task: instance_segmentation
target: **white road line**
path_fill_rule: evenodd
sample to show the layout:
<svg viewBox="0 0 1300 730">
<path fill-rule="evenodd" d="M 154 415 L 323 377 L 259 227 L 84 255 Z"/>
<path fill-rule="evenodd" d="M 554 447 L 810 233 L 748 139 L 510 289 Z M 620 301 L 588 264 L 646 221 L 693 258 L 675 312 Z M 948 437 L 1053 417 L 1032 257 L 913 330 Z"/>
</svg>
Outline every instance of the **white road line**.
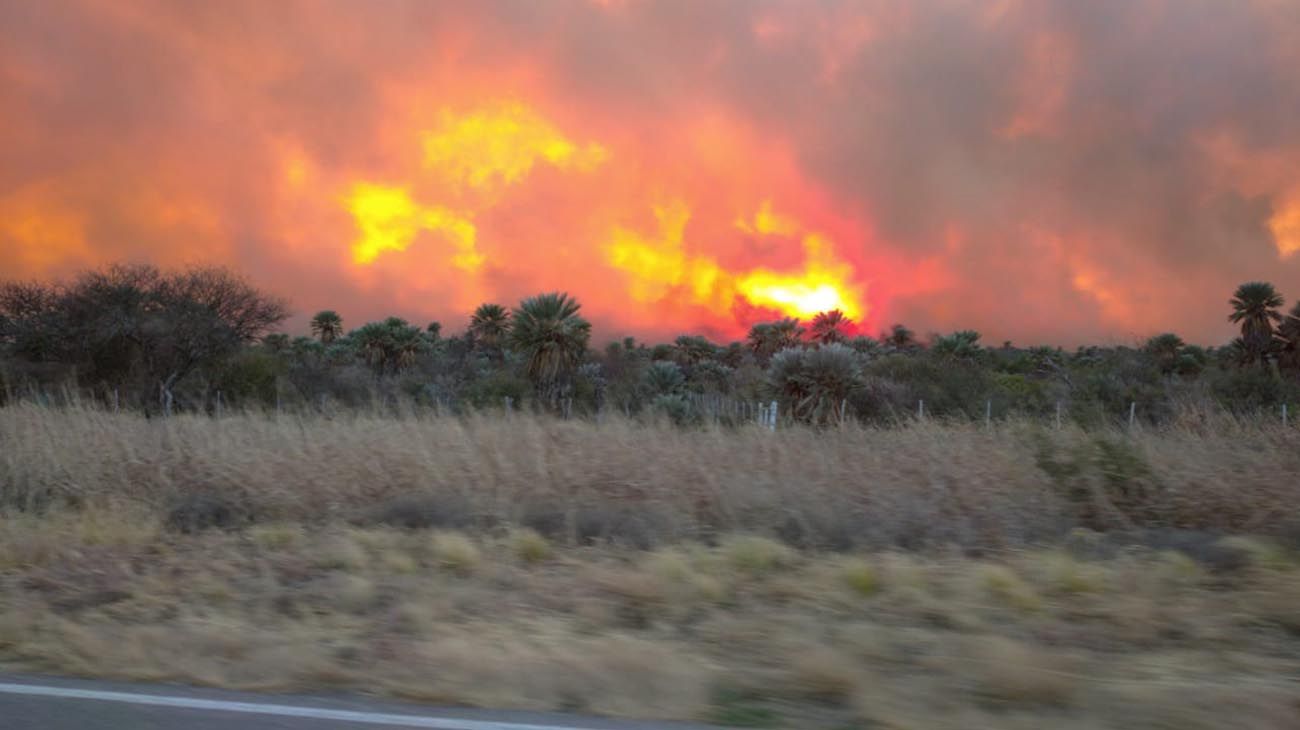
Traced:
<svg viewBox="0 0 1300 730">
<path fill-rule="evenodd" d="M 256 714 L 414 728 L 429 728 L 435 730 L 587 730 L 569 726 L 527 724 L 342 710 L 274 704 L 213 700 L 175 696 L 143 694 L 12 683 L 0 683 L 0 693 L 6 694 L 103 701 L 133 704 L 249 714 Z"/>
</svg>

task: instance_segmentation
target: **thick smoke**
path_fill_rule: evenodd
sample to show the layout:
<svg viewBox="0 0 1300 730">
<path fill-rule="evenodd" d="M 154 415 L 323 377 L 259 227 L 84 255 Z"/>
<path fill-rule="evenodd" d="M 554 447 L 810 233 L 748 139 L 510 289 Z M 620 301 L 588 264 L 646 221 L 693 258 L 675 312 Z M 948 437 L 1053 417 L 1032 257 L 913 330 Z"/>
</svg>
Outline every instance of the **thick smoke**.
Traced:
<svg viewBox="0 0 1300 730">
<path fill-rule="evenodd" d="M 231 264 L 291 299 L 301 314 L 332 306 L 354 323 L 390 313 L 457 326 L 475 303 L 564 288 L 580 297 L 605 336 L 696 331 L 735 337 L 751 318 L 773 314 L 743 301 L 723 305 L 668 277 L 647 284 L 613 265 L 607 247 L 615 229 L 669 247 L 654 210 L 684 206 L 691 214 L 677 245 L 692 269 L 801 271 L 809 231 L 832 241 L 835 257 L 851 265 L 869 330 L 900 320 L 923 332 L 975 327 L 993 342 L 1125 342 L 1166 329 L 1213 344 L 1229 337 L 1224 301 L 1241 280 L 1269 279 L 1291 298 L 1300 297 L 1300 5 L 1289 0 L 1004 0 L 691 2 L 232 2 L 210 3 L 0 0 L 0 278 L 59 276 L 109 260 Z M 598 145 L 609 153 L 597 170 L 536 161 L 518 181 L 471 193 L 448 184 L 423 164 L 422 139 L 448 117 L 509 102 L 525 105 L 575 145 Z M 421 205 L 449 206 L 473 222 L 482 266 L 470 272 L 451 265 L 446 242 L 428 230 L 363 266 L 351 254 L 359 229 L 346 201 L 359 182 L 403 188 Z M 764 204 L 797 222 L 799 233 L 768 235 L 738 229 Z"/>
</svg>

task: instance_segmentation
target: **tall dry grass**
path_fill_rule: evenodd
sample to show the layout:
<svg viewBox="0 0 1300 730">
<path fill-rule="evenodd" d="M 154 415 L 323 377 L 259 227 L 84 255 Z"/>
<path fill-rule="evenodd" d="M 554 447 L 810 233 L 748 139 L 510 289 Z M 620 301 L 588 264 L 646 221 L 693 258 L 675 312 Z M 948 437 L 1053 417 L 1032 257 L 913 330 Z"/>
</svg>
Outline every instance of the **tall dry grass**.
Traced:
<svg viewBox="0 0 1300 730">
<path fill-rule="evenodd" d="M 1300 430 L 1230 422 L 1138 432 L 1057 430 L 1026 422 L 981 425 L 928 423 L 890 429 L 851 427 L 836 430 L 686 429 L 609 418 L 602 423 L 493 415 L 460 418 L 284 417 L 238 414 L 218 420 L 195 415 L 153 420 L 89 409 L 55 409 L 18 405 L 0 410 L 0 508 L 32 511 L 46 505 L 130 502 L 196 521 L 338 520 L 464 529 L 526 527 L 563 542 L 603 540 L 641 546 L 735 532 L 767 534 L 799 546 L 837 549 L 942 545 L 994 549 L 1050 541 L 1081 525 L 1102 529 L 1165 527 L 1216 532 L 1276 533 L 1294 529 L 1294 506 L 1300 502 Z"/>
<path fill-rule="evenodd" d="M 854 727 L 995 728 L 1293 728 L 1300 703 L 1300 553 L 1275 539 L 1214 533 L 1285 533 L 1300 491 L 1300 433 L 1244 422 L 1197 422 L 1156 432 L 1057 430 L 1026 422 L 978 426 L 929 422 L 890 430 L 691 430 L 611 419 L 601 424 L 530 417 L 273 419 L 262 415 L 154 420 L 97 411 L 19 406 L 0 410 L 0 664 L 13 669 L 266 690 L 356 690 L 424 701 L 830 730 Z M 1147 544 L 1115 549 L 1134 530 Z M 964 550 L 899 551 L 938 545 Z"/>
</svg>

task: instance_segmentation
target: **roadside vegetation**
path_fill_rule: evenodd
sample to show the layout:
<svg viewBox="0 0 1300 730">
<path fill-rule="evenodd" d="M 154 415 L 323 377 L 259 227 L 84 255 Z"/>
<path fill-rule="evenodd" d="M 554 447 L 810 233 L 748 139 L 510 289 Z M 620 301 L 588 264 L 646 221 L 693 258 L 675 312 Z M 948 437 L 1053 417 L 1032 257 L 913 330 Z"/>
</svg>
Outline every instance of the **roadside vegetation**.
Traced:
<svg viewBox="0 0 1300 730">
<path fill-rule="evenodd" d="M 9 669 L 272 690 L 344 689 L 433 702 L 701 720 L 727 725 L 802 728 L 1289 728 L 1300 708 L 1300 431 L 1224 419 L 1209 427 L 1102 431 L 1015 422 L 984 426 L 925 422 L 902 428 L 698 428 L 614 418 L 601 422 L 530 415 L 271 417 L 262 414 L 158 417 L 21 404 L 0 409 L 0 664 Z"/>
<path fill-rule="evenodd" d="M 1164 334 L 1136 348 L 985 348 L 971 331 L 921 341 L 902 325 L 869 339 L 838 314 L 757 324 L 746 342 L 721 345 L 694 336 L 656 347 L 625 339 L 595 353 L 577 301 L 561 293 L 477 308 L 462 335 L 391 319 L 348 330 L 337 312 L 318 313 L 303 339 L 274 333 L 287 308 L 223 270 L 163 271 L 116 267 L 61 284 L 0 286 L 0 668 L 277 691 L 340 689 L 430 702 L 692 720 L 732 726 L 842 730 L 876 728 L 1294 728 L 1300 701 L 1300 427 L 1280 416 L 1297 389 L 1297 316 L 1268 284 L 1243 284 L 1228 310 L 1243 332 L 1237 343 L 1203 350 Z M 774 429 L 756 404 L 775 400 L 780 414 Z"/>
</svg>

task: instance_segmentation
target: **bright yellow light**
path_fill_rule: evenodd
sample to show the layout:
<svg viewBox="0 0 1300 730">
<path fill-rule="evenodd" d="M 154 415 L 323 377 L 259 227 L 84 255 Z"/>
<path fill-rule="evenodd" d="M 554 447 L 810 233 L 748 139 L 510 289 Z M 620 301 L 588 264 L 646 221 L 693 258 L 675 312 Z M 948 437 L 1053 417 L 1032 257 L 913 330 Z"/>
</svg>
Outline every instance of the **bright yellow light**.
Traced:
<svg viewBox="0 0 1300 730">
<path fill-rule="evenodd" d="M 616 268 L 633 273 L 629 286 L 629 292 L 636 301 L 648 302 L 661 300 L 675 290 L 685 288 L 696 303 L 723 305 L 735 291 L 727 274 L 710 258 L 688 256 L 683 248 L 683 233 L 691 213 L 684 202 L 675 201 L 670 204 L 653 208 L 660 228 L 658 237 L 651 237 L 620 227 L 613 230 L 610 241 L 605 250 L 608 262 Z"/>
<path fill-rule="evenodd" d="M 581 147 L 563 136 L 553 125 L 523 104 L 506 103 L 465 114 L 444 111 L 441 126 L 422 134 L 424 165 L 431 175 L 451 184 L 461 192 L 472 193 L 467 197 L 456 196 L 454 203 L 426 205 L 415 200 L 404 186 L 358 183 L 344 201 L 353 216 L 360 233 L 351 250 L 356 264 L 371 264 L 384 253 L 405 251 L 422 231 L 442 234 L 455 247 L 449 261 L 455 266 L 468 272 L 480 269 L 486 259 L 477 249 L 474 215 L 495 203 L 496 187 L 521 182 L 539 162 L 565 169 L 587 170 L 602 163 L 607 156 L 605 149 L 592 143 Z M 302 179 L 308 171 L 291 168 L 286 172 L 291 182 Z"/>
<path fill-rule="evenodd" d="M 361 183 L 355 186 L 347 201 L 347 206 L 354 218 L 361 234 L 352 247 L 353 260 L 359 264 L 370 264 L 384 251 L 405 251 L 421 231 L 443 233 L 455 247 L 452 264 L 467 271 L 477 270 L 484 263 L 484 257 L 475 249 L 476 229 L 472 221 L 450 210 L 437 206 L 419 206 L 404 188 Z"/>
<path fill-rule="evenodd" d="M 565 137 L 552 124 L 524 105 L 516 103 L 509 103 L 460 116 L 445 111 L 440 128 L 423 135 L 424 162 L 426 168 L 459 184 L 474 188 L 485 188 L 497 184 L 515 183 L 527 176 L 539 159 L 559 168 L 587 170 L 601 164 L 607 157 L 606 150 L 595 143 L 580 147 Z"/>
<path fill-rule="evenodd" d="M 796 277 L 782 276 L 765 271 L 747 275 L 740 283 L 740 290 L 751 303 L 771 306 L 793 316 L 803 319 L 810 318 L 818 313 L 837 309 L 842 311 L 850 318 L 856 317 L 856 306 L 844 298 L 833 284 L 803 281 Z"/>
<path fill-rule="evenodd" d="M 741 275 L 738 287 L 742 295 L 753 304 L 775 308 L 797 318 L 809 318 L 818 313 L 838 309 L 851 319 L 858 319 L 862 313 L 859 302 L 861 298 L 859 288 L 852 284 L 852 267 L 834 257 L 830 241 L 819 234 L 809 232 L 803 239 L 805 258 L 803 269 L 797 273 L 785 274 L 759 269 Z"/>
<path fill-rule="evenodd" d="M 605 249 L 608 263 L 627 273 L 629 292 L 639 302 L 659 301 L 672 295 L 689 297 L 692 303 L 721 310 L 727 308 L 738 296 L 754 305 L 774 309 L 797 318 L 809 318 L 820 312 L 838 309 L 851 319 L 862 315 L 860 287 L 853 284 L 853 268 L 835 258 L 830 241 L 815 232 L 803 236 L 805 259 L 802 270 L 794 272 L 777 272 L 762 268 L 736 272 L 725 270 L 711 257 L 687 254 L 683 246 L 684 231 L 690 212 L 684 203 L 677 201 L 655 209 L 660 228 L 658 236 L 648 236 L 623 228 L 615 228 Z M 799 224 L 790 219 L 778 218 L 771 214 L 770 206 L 764 205 L 754 219 L 752 230 L 777 230 L 796 232 Z"/>
</svg>

